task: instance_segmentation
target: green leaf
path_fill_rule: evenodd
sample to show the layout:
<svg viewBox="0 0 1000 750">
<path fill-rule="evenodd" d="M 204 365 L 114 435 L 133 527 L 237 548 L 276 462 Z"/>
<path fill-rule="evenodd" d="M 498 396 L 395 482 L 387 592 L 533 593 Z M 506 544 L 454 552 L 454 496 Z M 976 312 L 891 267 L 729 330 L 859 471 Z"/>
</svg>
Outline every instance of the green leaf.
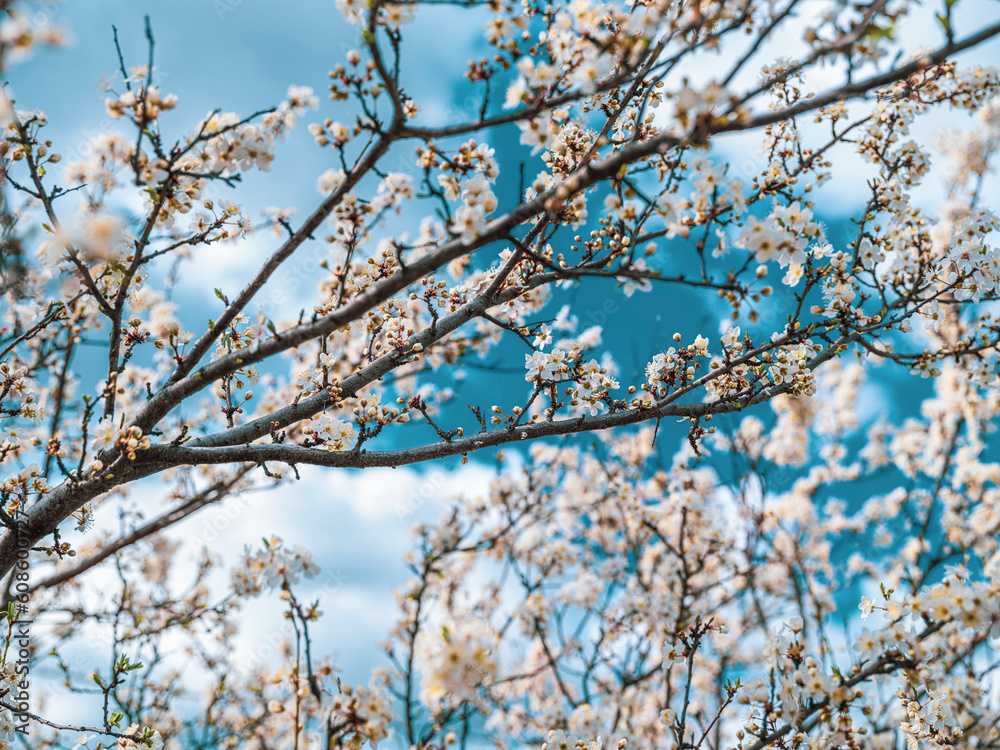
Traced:
<svg viewBox="0 0 1000 750">
<path fill-rule="evenodd" d="M 935 14 L 935 17 L 946 33 L 950 33 L 950 21 L 948 17 L 942 14 Z"/>
<path fill-rule="evenodd" d="M 864 38 L 875 39 L 883 38 L 890 41 L 894 41 L 894 23 L 886 27 L 882 27 L 873 25 L 866 30 L 864 34 Z"/>
<path fill-rule="evenodd" d="M 99 674 L 95 672 L 91 676 L 93 681 L 102 689 L 104 689 L 104 685 Z"/>
</svg>

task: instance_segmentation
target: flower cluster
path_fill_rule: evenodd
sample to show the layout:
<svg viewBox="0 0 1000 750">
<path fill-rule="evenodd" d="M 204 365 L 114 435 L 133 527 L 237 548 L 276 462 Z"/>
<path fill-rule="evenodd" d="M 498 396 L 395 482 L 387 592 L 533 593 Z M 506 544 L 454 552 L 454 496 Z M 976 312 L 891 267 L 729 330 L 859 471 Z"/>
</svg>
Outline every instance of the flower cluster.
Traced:
<svg viewBox="0 0 1000 750">
<path fill-rule="evenodd" d="M 958 300 L 971 300 L 978 305 L 981 296 L 995 292 L 1000 286 L 1000 250 L 986 246 L 983 238 L 990 232 L 1000 228 L 1000 220 L 989 210 L 981 210 L 962 218 L 956 225 L 953 235 L 953 243 L 943 260 L 947 282 L 954 287 L 954 297 Z"/>
<path fill-rule="evenodd" d="M 647 380 L 643 387 L 655 396 L 664 394 L 670 387 L 676 387 L 693 378 L 697 366 L 691 363 L 694 358 L 709 356 L 708 350 L 709 340 L 698 333 L 693 343 L 679 350 L 670 346 L 665 352 L 657 353 L 646 366 L 645 371 Z M 674 341 L 680 341 L 680 334 L 675 334 Z"/>
<path fill-rule="evenodd" d="M 113 118 L 119 118 L 127 115 L 134 121 L 144 126 L 157 118 L 163 113 L 177 107 L 178 97 L 173 94 L 163 96 L 156 85 L 148 88 L 131 89 L 124 92 L 116 98 L 105 100 L 107 114 Z"/>
<path fill-rule="evenodd" d="M 543 350 L 551 341 L 552 326 L 542 325 L 538 330 L 535 341 L 539 349 L 530 355 L 525 354 L 526 381 L 533 383 L 538 387 L 561 381 L 574 381 L 566 391 L 573 413 L 582 413 L 583 409 L 594 415 L 603 410 L 610 391 L 620 388 L 615 376 L 618 367 L 608 358 L 599 363 L 596 359 L 584 360 L 583 355 L 585 351 L 600 344 L 600 326 L 594 326 L 587 329 L 574 338 L 557 341 L 551 351 L 547 352 Z"/>
<path fill-rule="evenodd" d="M 200 146 L 192 156 L 193 161 L 203 172 L 224 175 L 248 170 L 253 167 L 267 172 L 273 159 L 273 151 L 276 139 L 295 126 L 297 117 L 318 105 L 318 101 L 309 87 L 290 86 L 286 98 L 274 112 L 266 114 L 259 123 L 249 122 L 234 113 L 212 113 L 197 125 Z"/>
<path fill-rule="evenodd" d="M 121 730 L 121 734 L 110 747 L 122 750 L 160 750 L 165 746 L 160 731 L 149 727 L 140 727 L 138 723 L 134 723 Z M 83 748 L 88 750 L 92 747 L 99 748 L 109 748 L 93 734 L 83 734 L 78 737 L 72 750 Z M 98 741 L 97 745 L 92 746 L 90 742 Z"/>
<path fill-rule="evenodd" d="M 63 46 L 71 39 L 65 28 L 52 25 L 51 13 L 42 11 L 34 12 L 29 15 L 26 8 L 11 7 L 6 9 L 5 17 L 0 24 L 0 47 L 3 51 L 4 63 L 22 60 L 35 48 L 40 45 Z"/>
<path fill-rule="evenodd" d="M 473 620 L 452 622 L 442 626 L 437 632 L 425 636 L 421 654 L 422 675 L 421 696 L 425 703 L 432 706 L 442 702 L 454 704 L 475 700 L 481 686 L 489 684 L 496 673 L 498 667 L 494 653 L 493 637 L 484 624 Z"/>
<path fill-rule="evenodd" d="M 499 173 L 492 149 L 485 144 L 478 144 L 474 141 L 469 141 L 460 148 L 455 160 L 449 162 L 450 171 L 438 175 L 438 182 L 446 199 L 452 201 L 461 198 L 462 204 L 455 210 L 450 228 L 466 242 L 470 242 L 484 233 L 487 225 L 487 216 L 497 209 L 498 201 L 491 188 Z M 460 180 L 461 175 L 466 175 L 466 179 Z"/>
<path fill-rule="evenodd" d="M 608 392 L 620 388 L 618 381 L 613 377 L 609 368 L 598 363 L 596 359 L 591 359 L 590 361 L 579 366 L 576 378 L 576 386 L 571 394 L 575 399 L 570 403 L 574 406 L 581 406 L 589 412 L 591 416 L 595 415 L 606 408 L 604 399 L 608 397 Z"/>
<path fill-rule="evenodd" d="M 119 449 L 131 460 L 135 459 L 136 451 L 148 449 L 150 445 L 149 436 L 143 435 L 141 430 L 138 426 L 116 427 L 110 419 L 101 422 L 94 428 L 92 446 L 97 452 Z M 94 470 L 100 470 L 99 462 L 95 462 Z"/>
<path fill-rule="evenodd" d="M 353 426 L 344 420 L 336 418 L 328 414 L 323 413 L 302 428 L 303 434 L 313 439 L 317 444 L 325 446 L 328 451 L 334 451 L 345 450 L 355 434 Z"/>
<path fill-rule="evenodd" d="M 43 476 L 42 469 L 36 464 L 30 464 L 18 473 L 7 478 L 0 484 L 0 497 L 4 502 L 4 509 L 9 515 L 13 515 L 19 507 L 24 505 L 29 494 L 41 495 L 46 493 L 50 490 L 47 479 Z"/>
<path fill-rule="evenodd" d="M 791 391 L 796 395 L 812 395 L 815 391 L 815 377 L 812 369 L 808 364 L 817 351 L 811 342 L 805 341 L 793 345 L 779 347 L 772 353 L 767 351 L 762 355 L 762 359 L 769 364 L 770 377 L 773 383 L 791 386 Z"/>
<path fill-rule="evenodd" d="M 33 421 L 40 419 L 42 415 L 42 410 L 36 400 L 27 366 L 8 361 L 0 362 L 0 417 L 19 417 Z M 20 402 L 16 405 L 9 405 L 9 398 Z"/>
<path fill-rule="evenodd" d="M 682 88 L 672 97 L 676 107 L 675 116 L 677 124 L 674 130 L 679 136 L 690 132 L 698 122 L 714 116 L 718 117 L 726 113 L 726 109 L 735 109 L 739 115 L 745 114 L 742 109 L 734 107 L 738 99 L 719 82 L 712 80 L 699 91 L 692 88 L 686 79 Z"/>
<path fill-rule="evenodd" d="M 250 597 L 257 596 L 265 590 L 296 583 L 301 575 L 311 579 L 320 570 L 312 561 L 311 552 L 298 546 L 291 548 L 286 547 L 279 537 L 264 539 L 264 548 L 252 554 L 247 553 L 242 564 L 232 570 L 232 589 L 236 595 Z"/>
<path fill-rule="evenodd" d="M 13 713 L 5 708 L 0 711 L 0 748 L 6 749 L 15 747 L 14 742 L 17 731 L 17 725 Z M 4 665 L 3 673 L 0 677 L 0 688 L 6 696 L 16 695 L 18 691 L 18 683 L 22 679 L 16 673 L 14 664 Z"/>
<path fill-rule="evenodd" d="M 952 745 L 963 733 L 951 711 L 950 703 L 945 695 L 939 691 L 933 691 L 924 703 L 908 698 L 903 690 L 896 694 L 906 715 L 906 721 L 900 722 L 900 728 L 906 736 L 907 743 L 910 748 L 919 748 L 922 743 L 930 743 L 932 747 L 947 747 Z"/>
<path fill-rule="evenodd" d="M 812 218 L 812 211 L 795 202 L 787 206 L 776 206 L 768 217 L 762 221 L 750 216 L 735 245 L 754 253 L 757 263 L 763 263 L 776 260 L 783 269 L 790 264 L 802 265 L 806 259 L 805 249 L 810 240 L 819 237 L 819 226 Z"/>
<path fill-rule="evenodd" d="M 394 718 L 389 700 L 382 689 L 376 686 L 361 686 L 354 688 L 348 685 L 342 685 L 340 693 L 332 698 L 330 724 L 343 738 L 343 746 L 349 750 L 358 750 L 367 743 L 375 750 L 380 742 L 391 735 L 390 725 Z"/>
</svg>

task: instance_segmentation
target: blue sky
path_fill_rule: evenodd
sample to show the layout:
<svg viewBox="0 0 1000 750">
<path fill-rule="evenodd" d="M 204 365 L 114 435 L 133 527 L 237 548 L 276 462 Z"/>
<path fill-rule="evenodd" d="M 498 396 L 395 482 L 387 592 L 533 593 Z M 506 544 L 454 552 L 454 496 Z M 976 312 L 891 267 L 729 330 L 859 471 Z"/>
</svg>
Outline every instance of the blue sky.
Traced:
<svg viewBox="0 0 1000 750">
<path fill-rule="evenodd" d="M 350 119 L 326 98 L 327 73 L 356 45 L 356 29 L 346 24 L 330 0 L 279 4 L 257 0 L 176 0 L 166 3 L 113 0 L 66 1 L 29 6 L 69 29 L 76 40 L 67 48 L 38 53 L 8 71 L 7 80 L 19 107 L 42 108 L 49 117 L 49 136 L 68 160 L 92 134 L 124 127 L 106 116 L 100 82 L 118 69 L 111 28 L 115 24 L 128 65 L 146 62 L 143 15 L 149 13 L 156 41 L 157 79 L 163 91 L 178 94 L 181 104 L 162 121 L 165 129 L 179 138 L 214 107 L 246 114 L 279 102 L 290 84 L 313 86 L 322 104 L 279 149 L 271 174 L 250 173 L 233 197 L 257 213 L 267 205 L 294 206 L 302 217 L 318 202 L 315 177 L 334 165 L 331 152 L 319 150 L 305 131 L 306 122 L 327 117 Z M 492 470 L 477 459 L 462 469 L 450 462 L 442 479 L 414 500 L 413 487 L 422 477 L 417 469 L 356 473 L 303 470 L 304 483 L 253 496 L 228 515 L 225 506 L 188 520 L 174 533 L 202 539 L 215 522 L 225 519 L 219 540 L 232 563 L 245 544 L 256 545 L 262 535 L 275 534 L 311 548 L 324 573 L 312 585 L 323 597 L 327 615 L 316 632 L 321 652 L 337 655 L 349 682 L 363 679 L 379 657 L 375 644 L 394 614 L 392 590 L 407 577 L 402 558 L 408 547 L 408 525 L 415 520 L 432 520 L 454 492 L 484 492 Z M 613 349 L 626 381 L 675 333 L 717 335 L 723 310 L 687 292 L 637 295 L 626 301 L 616 294 L 614 282 L 591 282 L 574 291 L 581 327 L 604 321 L 604 341 Z M 447 121 L 467 107 L 468 89 L 439 71 L 459 71 L 480 43 L 482 16 L 479 11 L 427 7 L 406 30 L 404 82 L 430 123 Z M 206 249 L 182 278 L 177 299 L 208 316 L 215 286 L 234 293 L 275 243 L 266 231 L 244 243 Z M 486 359 L 514 371 L 493 373 L 470 370 L 452 410 L 457 414 L 487 386 L 496 394 L 509 395 L 512 403 L 525 394 L 522 344 L 511 340 Z M 884 367 L 862 401 L 866 422 L 885 411 L 901 412 L 928 384 Z M 833 241 L 846 241 L 847 217 L 863 198 L 834 180 L 822 215 Z M 275 601 L 248 606 L 246 646 L 250 651 L 282 627 Z M 502 163 L 527 157 L 512 129 L 489 136 Z M 738 137 L 721 142 L 717 156 L 747 154 L 748 138 Z M 683 428 L 664 425 L 661 440 L 671 452 L 683 439 Z M 134 495 L 134 503 L 153 505 L 159 490 L 150 482 Z M 922 187 L 919 199 L 930 204 L 940 199 L 940 184 Z M 999 58 L 996 44 L 976 54 L 980 61 Z M 835 177 L 858 167 L 847 160 L 834 166 Z M 965 7 L 990 10 L 995 16 L 996 3 L 985 0 Z M 514 171 L 501 177 L 516 189 Z M 938 122 L 920 126 L 929 130 L 942 126 Z"/>
</svg>

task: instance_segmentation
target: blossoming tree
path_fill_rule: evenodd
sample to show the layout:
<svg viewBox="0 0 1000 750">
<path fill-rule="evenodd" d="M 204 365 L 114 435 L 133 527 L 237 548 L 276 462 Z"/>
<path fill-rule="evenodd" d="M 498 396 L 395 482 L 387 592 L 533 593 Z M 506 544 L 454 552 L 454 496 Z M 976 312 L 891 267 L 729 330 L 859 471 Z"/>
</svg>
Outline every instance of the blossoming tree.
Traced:
<svg viewBox="0 0 1000 750">
<path fill-rule="evenodd" d="M 121 129 L 93 138 L 81 158 L 64 159 L 30 90 L 0 97 L 3 192 L 0 330 L 0 564 L 7 602 L 1 747 L 30 730 L 30 747 L 353 747 L 386 741 L 417 748 L 512 743 L 656 748 L 997 747 L 994 637 L 1000 634 L 1000 471 L 986 444 L 1000 408 L 995 307 L 1000 271 L 987 178 L 1000 140 L 1000 73 L 978 65 L 1000 25 L 958 15 L 966 0 L 928 9 L 908 0 L 802 3 L 798 0 L 679 0 L 457 3 L 453 11 L 482 17 L 481 57 L 455 71 L 480 97 L 466 120 L 434 121 L 408 92 L 405 37 L 420 3 L 336 0 L 359 42 L 330 73 L 329 105 L 305 87 L 290 86 L 286 100 L 248 116 L 216 110 L 195 123 L 170 122 L 178 98 L 155 85 L 153 29 L 146 64 L 122 69 L 105 105 Z M 436 525 L 419 525 L 384 662 L 367 686 L 345 684 L 308 634 L 321 610 L 294 592 L 316 569 L 308 551 L 272 538 L 247 556 L 222 594 L 207 584 L 215 552 L 166 533 L 175 524 L 230 495 L 294 480 L 301 465 L 360 470 L 468 457 L 512 444 L 489 491 L 458 499 Z M 569 290 L 604 285 L 625 309 L 645 293 L 669 300 L 679 288 L 726 307 L 729 328 L 682 336 L 631 374 L 603 349 L 600 327 L 581 328 Z M 270 168 L 277 144 L 304 119 L 316 148 L 318 199 L 304 220 L 278 209 L 256 227 L 238 202 L 240 175 Z M 231 643 L 242 601 L 278 588 L 296 637 L 275 663 L 235 671 Z M 202 309 L 181 310 L 170 295 L 206 254 L 263 230 L 274 250 L 249 278 L 224 280 Z M 856 399 L 874 364 L 933 378 L 934 391 L 906 423 L 877 422 L 862 435 Z M 450 409 L 439 377 L 513 342 L 524 348 L 522 392 L 450 394 L 472 413 Z M 17 81 L 16 57 L 62 35 L 8 1 L 0 42 L 6 80 Z M 168 489 L 158 501 L 78 550 L 63 538 L 68 528 L 108 527 L 107 508 L 150 477 Z M 59 701 L 31 706 L 25 668 L 61 669 L 67 694 L 90 702 L 94 720 L 74 725 L 60 717 Z M 295 320 L 254 312 L 261 295 L 281 295 L 283 274 L 293 264 L 316 280 L 314 296 Z M 864 196 L 849 243 L 828 238 L 818 218 L 833 188 Z M 943 160 L 908 135 L 939 111 L 974 116 L 934 142 Z M 63 657 L 90 623 L 106 631 L 106 653 L 84 670 Z M 80 595 L 80 582 L 103 569 L 120 585 L 100 602 Z M 533 151 L 505 164 L 490 139 L 511 130 Z M 660 423 L 685 422 L 681 450 L 663 462 Z M 866 586 L 859 620 L 846 620 L 836 590 Z M 198 560 L 196 580 L 180 585 L 170 567 L 180 554 Z M 910 198 L 935 176 L 947 196 L 929 208 Z M 752 140 L 757 158 L 741 177 L 726 156 Z M 47 651 L 18 646 L 28 613 Z M 935 29 L 935 47 L 915 48 L 912 29 Z M 206 677 L 200 686 L 183 677 L 192 659 Z M 83 343 L 101 342 L 100 374 Z M 501 199 L 500 180 L 521 181 L 516 194 Z M 544 440 L 594 431 L 596 442 Z M 209 687 L 197 711 L 180 698 Z"/>
</svg>

